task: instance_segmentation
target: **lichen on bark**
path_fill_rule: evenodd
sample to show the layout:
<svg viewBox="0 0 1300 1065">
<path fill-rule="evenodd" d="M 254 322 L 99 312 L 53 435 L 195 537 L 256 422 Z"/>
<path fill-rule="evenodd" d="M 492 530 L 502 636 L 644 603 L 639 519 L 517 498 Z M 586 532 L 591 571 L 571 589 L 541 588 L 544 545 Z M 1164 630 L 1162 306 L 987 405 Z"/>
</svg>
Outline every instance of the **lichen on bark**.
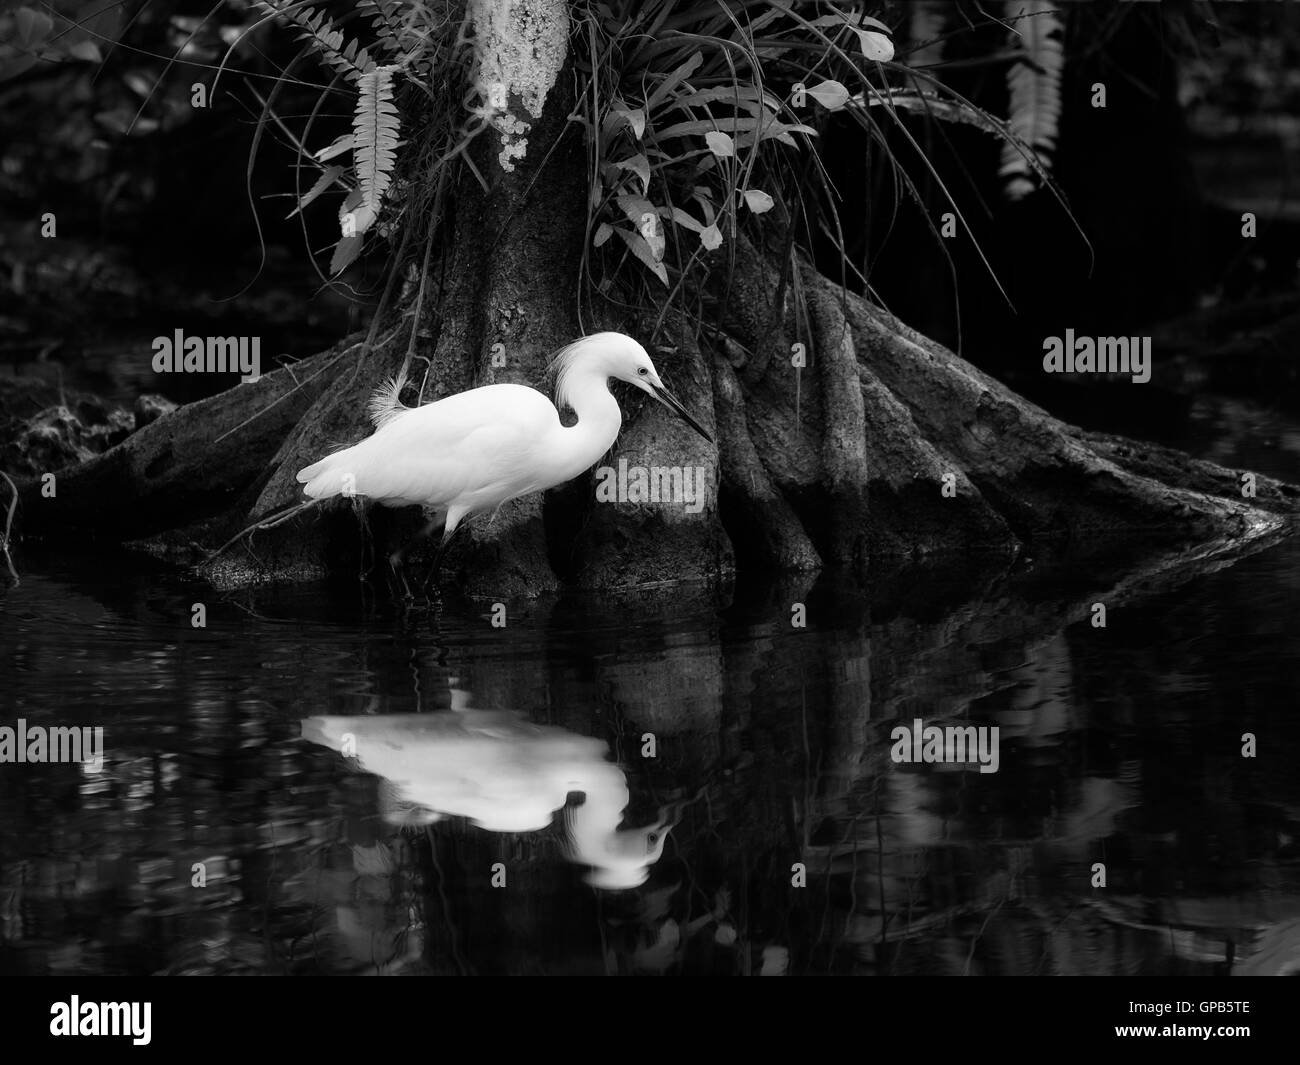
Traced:
<svg viewBox="0 0 1300 1065">
<path fill-rule="evenodd" d="M 541 117 L 547 96 L 566 60 L 569 23 L 567 0 L 469 0 L 469 13 L 475 29 L 477 66 L 474 80 L 501 141 L 497 159 L 502 171 L 513 172 L 516 160 L 524 157 L 528 147 L 528 135 L 534 122 Z"/>
</svg>

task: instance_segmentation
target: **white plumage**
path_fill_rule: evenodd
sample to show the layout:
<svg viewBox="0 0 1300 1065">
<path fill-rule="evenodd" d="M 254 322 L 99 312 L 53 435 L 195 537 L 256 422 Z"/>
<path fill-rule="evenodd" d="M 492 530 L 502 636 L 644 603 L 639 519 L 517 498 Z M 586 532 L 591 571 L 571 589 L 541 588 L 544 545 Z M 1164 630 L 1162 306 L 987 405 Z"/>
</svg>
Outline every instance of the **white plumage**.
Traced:
<svg viewBox="0 0 1300 1065">
<path fill-rule="evenodd" d="M 619 827 L 630 797 L 623 770 L 607 760 L 605 743 L 552 726 L 536 725 L 515 713 L 466 710 L 424 714 L 310 717 L 302 721 L 303 738 L 356 757 L 362 768 L 385 779 L 390 787 L 385 815 L 392 823 L 430 823 L 446 815 L 463 816 L 492 832 L 533 832 L 550 826 L 555 811 L 563 809 L 565 849 L 571 859 L 592 868 L 586 879 L 593 885 L 613 889 L 636 887 L 647 879 L 650 866 L 660 859 L 671 821 L 666 810 L 654 824 L 636 829 Z M 578 806 L 565 805 L 571 792 L 582 792 L 585 800 Z"/>
<path fill-rule="evenodd" d="M 390 507 L 417 504 L 445 513 L 450 531 L 469 513 L 498 505 L 509 499 L 553 486 L 582 472 L 585 453 L 564 464 L 557 462 L 555 443 L 539 456 L 539 441 L 554 441 L 557 429 L 563 431 L 555 406 L 539 391 L 519 384 L 497 384 L 474 389 L 416 408 L 401 408 L 380 416 L 376 431 L 364 440 L 302 469 L 297 476 L 306 496 L 317 500 L 338 495 L 360 495 Z M 607 418 L 601 440 L 589 440 L 591 448 L 604 444 L 596 458 L 612 445 L 620 424 Z"/>
<path fill-rule="evenodd" d="M 473 389 L 415 408 L 406 408 L 396 399 L 402 382 L 393 380 L 376 391 L 369 404 L 375 432 L 364 440 L 305 467 L 296 475 L 310 501 L 341 495 L 365 497 L 388 506 L 420 505 L 434 511 L 444 524 L 443 547 L 466 515 L 495 508 L 508 500 L 563 484 L 596 463 L 612 446 L 621 427 L 621 411 L 607 384 L 611 377 L 633 384 L 675 412 L 711 443 L 712 437 L 663 385 L 647 352 L 636 340 L 616 331 L 587 336 L 566 347 L 555 359 L 557 405 L 574 409 L 577 424 L 563 426 L 557 407 L 539 390 L 516 384 L 494 384 Z"/>
</svg>

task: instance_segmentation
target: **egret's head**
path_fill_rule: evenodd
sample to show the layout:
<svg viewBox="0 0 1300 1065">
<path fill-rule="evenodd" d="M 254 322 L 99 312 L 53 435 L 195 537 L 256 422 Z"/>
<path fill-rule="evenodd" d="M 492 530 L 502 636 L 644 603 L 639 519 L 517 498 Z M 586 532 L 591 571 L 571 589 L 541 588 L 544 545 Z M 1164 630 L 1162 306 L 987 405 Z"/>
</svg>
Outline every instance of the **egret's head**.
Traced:
<svg viewBox="0 0 1300 1065">
<path fill-rule="evenodd" d="M 604 332 L 585 337 L 566 348 L 557 358 L 559 369 L 557 396 L 562 404 L 568 393 L 566 378 L 580 367 L 590 366 L 595 372 L 629 383 L 650 395 L 680 417 L 709 442 L 714 442 L 711 435 L 664 386 L 649 355 L 643 346 L 631 337 L 615 332 Z"/>
<path fill-rule="evenodd" d="M 601 346 L 606 357 L 605 366 L 610 376 L 629 383 L 652 394 L 655 388 L 663 389 L 663 385 L 650 356 L 642 345 L 630 337 L 617 333 L 598 334 L 603 342 Z"/>
<path fill-rule="evenodd" d="M 662 856 L 669 825 L 661 822 L 638 829 L 618 831 L 608 838 L 600 854 L 590 856 L 588 860 L 596 863 L 586 877 L 587 881 L 594 886 L 610 889 L 629 889 L 640 886 L 648 879 L 650 869 Z"/>
<path fill-rule="evenodd" d="M 599 796 L 590 793 L 582 806 L 567 806 L 563 812 L 566 850 L 571 859 L 591 867 L 584 879 L 593 886 L 613 890 L 637 888 L 648 879 L 650 869 L 662 856 L 668 832 L 675 822 L 663 810 L 655 823 L 637 829 L 619 829 L 611 826 L 618 821 L 618 814 L 605 810 Z M 626 801 L 625 791 L 619 805 Z"/>
</svg>

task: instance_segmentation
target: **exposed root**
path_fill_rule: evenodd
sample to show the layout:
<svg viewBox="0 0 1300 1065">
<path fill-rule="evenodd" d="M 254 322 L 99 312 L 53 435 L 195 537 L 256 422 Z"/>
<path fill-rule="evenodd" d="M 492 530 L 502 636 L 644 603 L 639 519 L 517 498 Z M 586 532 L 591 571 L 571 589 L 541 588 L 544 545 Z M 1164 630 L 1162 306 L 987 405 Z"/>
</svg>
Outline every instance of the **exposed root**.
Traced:
<svg viewBox="0 0 1300 1065">
<path fill-rule="evenodd" d="M 296 380 L 293 388 L 283 393 L 239 423 L 229 428 L 214 441 L 219 442 L 232 435 L 241 431 L 259 417 L 263 417 L 270 412 L 280 403 L 291 396 L 299 389 L 304 388 L 332 366 L 341 356 L 361 345 L 353 345 L 352 348 L 345 348 L 323 359 L 321 365 L 314 370 L 312 374 L 301 381 Z M 291 368 L 286 368 L 292 374 Z"/>
<path fill-rule="evenodd" d="M 742 553 L 750 555 L 750 561 L 760 566 L 784 569 L 808 570 L 820 568 L 822 561 L 796 514 L 782 493 L 773 486 L 751 436 L 746 420 L 744 396 L 735 372 L 725 358 L 714 356 L 714 397 L 719 446 L 720 477 L 724 498 L 723 510 L 733 514 L 736 532 L 733 538 Z"/>
<path fill-rule="evenodd" d="M 309 499 L 289 506 L 267 520 L 265 516 L 237 533 L 204 559 L 205 563 L 211 563 L 235 543 L 246 535 L 259 531 L 274 529 L 309 509 L 322 503 L 325 499 Z"/>
<path fill-rule="evenodd" d="M 110 450 L 80 465 L 57 472 L 57 494 L 43 496 L 40 478 L 18 479 L 27 533 L 84 534 L 132 539 L 182 527 L 220 514 L 231 525 L 241 495 L 267 471 L 267 461 L 329 383 L 333 374 L 321 373 L 296 382 L 290 370 L 282 367 L 210 398 L 191 403 L 153 421 Z M 295 364 L 294 371 L 323 368 L 332 355 L 327 352 Z"/>
<path fill-rule="evenodd" d="M 941 445 L 989 503 L 1022 539 L 1066 537 L 1081 541 L 1094 534 L 1112 538 L 1119 529 L 1139 529 L 1181 540 L 1211 537 L 1245 515 L 1240 500 L 1216 498 L 1172 484 L 1144 477 L 1120 466 L 1040 408 L 1018 396 L 975 367 L 855 296 L 849 297 L 849 316 L 868 367 L 913 416 L 922 436 Z"/>
<path fill-rule="evenodd" d="M 868 472 L 863 392 L 859 382 L 857 356 L 852 333 L 839 301 L 845 296 L 807 266 L 804 286 L 809 295 L 818 377 L 821 388 L 822 437 L 821 442 L 822 477 L 827 493 L 829 517 L 828 553 L 832 562 L 863 563 L 868 523 Z"/>
<path fill-rule="evenodd" d="M 734 268 L 727 276 L 723 298 L 723 326 L 726 331 L 745 338 L 751 357 L 736 370 L 740 381 L 748 387 L 765 378 L 773 362 L 788 361 L 790 346 L 786 308 L 778 306 L 781 269 L 745 238 L 736 240 Z"/>
</svg>

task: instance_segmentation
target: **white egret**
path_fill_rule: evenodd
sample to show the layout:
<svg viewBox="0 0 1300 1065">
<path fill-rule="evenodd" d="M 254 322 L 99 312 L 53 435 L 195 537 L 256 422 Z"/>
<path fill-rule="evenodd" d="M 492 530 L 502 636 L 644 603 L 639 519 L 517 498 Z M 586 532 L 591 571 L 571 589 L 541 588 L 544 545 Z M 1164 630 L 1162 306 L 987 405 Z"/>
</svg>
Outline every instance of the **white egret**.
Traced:
<svg viewBox="0 0 1300 1065">
<path fill-rule="evenodd" d="M 647 351 L 636 340 L 618 332 L 603 332 L 577 339 L 555 357 L 556 403 L 532 387 L 508 383 L 485 385 L 413 408 L 399 403 L 400 380 L 391 381 L 374 392 L 369 407 L 375 431 L 367 438 L 307 466 L 296 474 L 308 500 L 252 528 L 271 528 L 316 503 L 336 496 L 363 497 L 389 507 L 420 505 L 435 514 L 424 533 L 443 525 L 443 537 L 430 573 L 434 573 L 456 528 L 471 513 L 494 509 L 509 500 L 563 484 L 595 464 L 611 448 L 621 428 L 622 412 L 607 383 L 611 377 L 627 382 L 656 398 L 712 444 L 713 437 L 664 386 Z M 559 411 L 567 406 L 577 414 L 576 425 L 563 426 Z M 406 586 L 400 570 L 405 548 L 390 555 L 390 564 Z"/>
<path fill-rule="evenodd" d="M 489 832 L 532 832 L 550 826 L 555 810 L 564 809 L 565 848 L 569 858 L 592 869 L 585 879 L 594 886 L 612 889 L 634 888 L 647 880 L 649 867 L 661 857 L 667 832 L 673 825 L 674 808 L 662 809 L 656 823 L 632 830 L 618 827 L 630 796 L 623 770 L 607 760 L 605 743 L 552 726 L 538 726 L 516 713 L 469 710 L 417 714 L 311 717 L 302 721 L 301 734 L 307 740 L 355 756 L 363 769 L 387 780 L 385 817 L 393 824 L 430 823 L 445 815 L 465 816 Z M 586 799 L 579 807 L 565 805 L 570 792 L 582 792 Z"/>
</svg>

